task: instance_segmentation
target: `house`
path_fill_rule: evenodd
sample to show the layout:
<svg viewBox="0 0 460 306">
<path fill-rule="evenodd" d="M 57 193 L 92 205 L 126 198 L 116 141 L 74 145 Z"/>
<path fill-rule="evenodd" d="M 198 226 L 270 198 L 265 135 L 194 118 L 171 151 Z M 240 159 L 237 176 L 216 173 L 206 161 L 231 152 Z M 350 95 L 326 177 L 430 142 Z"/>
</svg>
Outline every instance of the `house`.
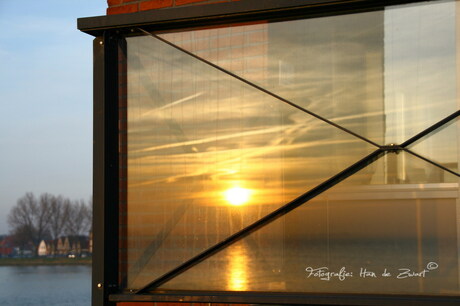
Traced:
<svg viewBox="0 0 460 306">
<path fill-rule="evenodd" d="M 68 236 L 64 236 L 57 239 L 56 250 L 56 255 L 59 256 L 67 256 L 70 250 L 70 245 Z"/>
<path fill-rule="evenodd" d="M 51 240 L 45 240 L 45 242 L 47 249 L 47 255 L 53 257 L 56 255 L 56 249 L 57 241 L 55 240 L 49 239 Z"/>
<path fill-rule="evenodd" d="M 80 257 L 84 254 L 88 255 L 90 253 L 89 250 L 89 237 L 87 236 L 69 236 L 69 244 L 70 248 L 69 253 L 74 255 Z"/>
<path fill-rule="evenodd" d="M 0 236 L 0 257 L 9 257 L 13 255 L 14 253 L 14 245 L 12 236 Z"/>
<path fill-rule="evenodd" d="M 45 240 L 42 240 L 39 244 L 37 252 L 37 255 L 41 257 L 50 255 L 49 254 L 49 251 L 46 244 Z"/>
<path fill-rule="evenodd" d="M 57 239 L 56 248 L 56 256 L 67 256 L 72 255 L 77 257 L 81 257 L 82 255 L 87 256 L 90 254 L 89 249 L 89 236 L 75 236 L 64 236 Z"/>
</svg>

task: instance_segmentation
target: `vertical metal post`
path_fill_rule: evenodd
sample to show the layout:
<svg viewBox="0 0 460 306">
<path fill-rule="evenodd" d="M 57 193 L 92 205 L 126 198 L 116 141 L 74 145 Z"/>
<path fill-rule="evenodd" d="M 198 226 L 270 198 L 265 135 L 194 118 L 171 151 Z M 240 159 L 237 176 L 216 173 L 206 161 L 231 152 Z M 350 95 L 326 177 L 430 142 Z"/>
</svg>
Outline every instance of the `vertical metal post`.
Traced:
<svg viewBox="0 0 460 306">
<path fill-rule="evenodd" d="M 118 288 L 118 177 L 119 166 L 118 161 L 118 39 L 106 31 L 103 37 L 96 38 L 93 43 L 94 61 L 94 82 L 93 153 L 93 260 L 92 283 L 92 305 L 103 306 L 116 305 L 108 300 L 109 294 L 117 292 Z"/>
</svg>

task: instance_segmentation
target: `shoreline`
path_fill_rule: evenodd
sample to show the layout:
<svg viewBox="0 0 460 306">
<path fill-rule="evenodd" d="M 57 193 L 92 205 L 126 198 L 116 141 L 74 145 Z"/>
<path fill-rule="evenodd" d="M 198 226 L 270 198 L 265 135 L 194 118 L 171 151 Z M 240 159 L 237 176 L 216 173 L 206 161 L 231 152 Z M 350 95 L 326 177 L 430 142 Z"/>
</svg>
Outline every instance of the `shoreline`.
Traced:
<svg viewBox="0 0 460 306">
<path fill-rule="evenodd" d="M 92 258 L 70 258 L 60 257 L 58 258 L 0 258 L 0 266 L 18 266 L 51 265 L 92 265 Z"/>
</svg>

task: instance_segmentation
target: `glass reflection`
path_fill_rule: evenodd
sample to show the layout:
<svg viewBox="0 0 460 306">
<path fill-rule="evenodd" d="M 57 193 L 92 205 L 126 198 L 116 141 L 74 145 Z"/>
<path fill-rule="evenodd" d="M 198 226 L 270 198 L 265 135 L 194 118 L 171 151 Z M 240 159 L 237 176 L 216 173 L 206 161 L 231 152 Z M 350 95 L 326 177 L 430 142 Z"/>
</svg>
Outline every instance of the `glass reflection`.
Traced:
<svg viewBox="0 0 460 306">
<path fill-rule="evenodd" d="M 229 275 L 228 281 L 226 289 L 230 291 L 245 291 L 248 289 L 247 286 L 248 279 L 247 272 L 247 265 L 248 259 L 246 251 L 243 248 L 243 246 L 237 246 L 234 250 L 230 255 L 229 260 L 229 266 L 227 272 Z"/>
<path fill-rule="evenodd" d="M 246 291 L 319 292 L 407 294 L 452 294 L 457 296 L 460 292 L 459 278 L 458 229 L 456 214 L 458 207 L 458 183 L 444 183 L 440 176 L 425 183 L 426 177 L 419 169 L 435 167 L 407 153 L 392 153 L 372 164 L 373 171 L 363 170 L 316 198 L 185 272 L 162 286 L 161 289 L 210 290 L 233 290 L 225 285 L 231 280 L 231 273 L 223 273 L 213 269 L 229 271 L 232 256 L 240 256 L 243 249 L 248 261 L 244 262 L 246 277 Z M 390 168 L 385 164 L 406 161 L 405 173 L 413 184 L 401 180 L 402 167 Z M 378 169 L 387 169 L 386 179 L 395 184 L 378 184 L 371 178 L 375 175 L 380 176 Z"/>
<path fill-rule="evenodd" d="M 460 120 L 457 118 L 448 124 L 435 131 L 409 147 L 410 150 L 455 172 L 459 173 L 458 163 L 459 155 L 458 146 L 459 142 L 458 140 L 460 136 L 458 132 L 460 128 Z"/>
<path fill-rule="evenodd" d="M 128 263 L 127 288 L 137 289 L 326 180 L 373 151 L 375 147 L 266 95 L 151 37 L 128 37 L 128 226 L 127 233 Z M 165 289 L 302 291 L 313 292 L 348 292 L 459 293 L 453 279 L 458 275 L 455 235 L 458 187 L 458 178 L 406 154 L 390 154 L 353 176 L 339 187 L 264 229 L 166 284 Z M 385 10 L 347 15 L 162 34 L 166 38 L 295 102 L 302 106 L 381 144 L 403 141 L 456 110 L 456 62 L 454 1 L 389 8 Z M 312 267 L 326 266 L 337 271 L 346 266 L 359 274 L 361 267 L 372 269 L 407 267 L 421 271 L 428 260 L 436 260 L 441 277 L 428 280 L 402 281 L 403 286 L 390 282 L 377 282 L 368 287 L 368 279 L 358 277 L 346 282 L 324 282 L 312 277 L 305 281 L 306 261 Z M 458 163 L 458 151 L 446 152 L 458 146 L 456 126 L 447 136 L 433 136 L 429 142 L 410 148 L 444 164 Z M 447 141 L 450 145 L 431 148 Z"/>
<path fill-rule="evenodd" d="M 242 205 L 246 203 L 250 200 L 251 192 L 252 194 L 251 190 L 244 188 L 238 187 L 234 187 L 225 191 L 224 194 L 226 201 L 232 205 L 238 206 Z"/>
<path fill-rule="evenodd" d="M 138 288 L 172 269 L 178 265 L 286 203 L 372 152 L 375 148 L 369 144 L 292 107 L 266 95 L 151 37 L 128 38 L 128 191 L 128 288 Z"/>
<path fill-rule="evenodd" d="M 162 37 L 214 63 L 264 87 L 273 92 L 356 133 L 380 144 L 400 143 L 454 112 L 458 109 L 457 92 L 456 1 L 433 1 L 425 3 L 387 7 L 385 10 L 336 16 L 216 29 L 205 29 L 180 33 L 165 33 Z"/>
</svg>

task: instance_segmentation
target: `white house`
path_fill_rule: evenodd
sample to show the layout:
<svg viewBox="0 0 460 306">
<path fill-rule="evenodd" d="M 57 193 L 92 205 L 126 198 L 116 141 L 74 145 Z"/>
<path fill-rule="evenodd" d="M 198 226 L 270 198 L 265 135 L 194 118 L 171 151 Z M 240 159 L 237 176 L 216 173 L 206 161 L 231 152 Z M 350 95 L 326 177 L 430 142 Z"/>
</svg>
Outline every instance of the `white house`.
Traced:
<svg viewBox="0 0 460 306">
<path fill-rule="evenodd" d="M 43 240 L 42 240 L 39 245 L 38 248 L 38 256 L 47 256 L 48 252 L 47 254 L 47 246 L 45 241 Z"/>
</svg>

